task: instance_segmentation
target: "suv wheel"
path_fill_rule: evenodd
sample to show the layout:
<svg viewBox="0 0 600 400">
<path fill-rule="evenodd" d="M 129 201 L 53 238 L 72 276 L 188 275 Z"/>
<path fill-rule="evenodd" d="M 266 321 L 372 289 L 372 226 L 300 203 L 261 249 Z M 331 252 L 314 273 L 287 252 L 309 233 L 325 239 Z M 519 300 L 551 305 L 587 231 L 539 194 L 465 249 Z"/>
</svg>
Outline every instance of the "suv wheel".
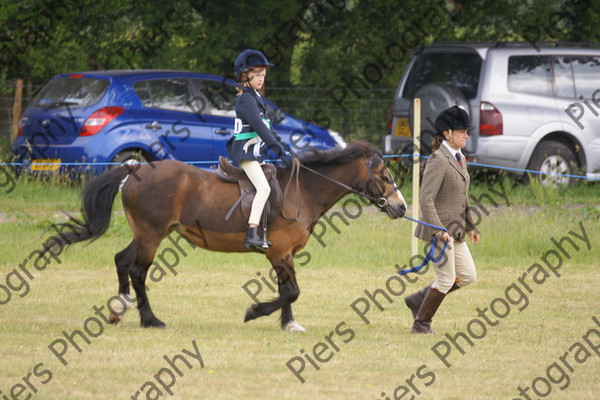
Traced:
<svg viewBox="0 0 600 400">
<path fill-rule="evenodd" d="M 567 174 L 571 175 L 575 173 L 577 169 L 577 164 L 575 156 L 572 150 L 562 143 L 553 141 L 549 141 L 540 143 L 534 152 L 529 163 L 529 169 L 544 172 L 538 175 L 534 178 L 544 185 L 561 186 L 568 186 L 574 184 L 574 179 L 566 176 L 552 175 L 547 174 Z"/>
</svg>

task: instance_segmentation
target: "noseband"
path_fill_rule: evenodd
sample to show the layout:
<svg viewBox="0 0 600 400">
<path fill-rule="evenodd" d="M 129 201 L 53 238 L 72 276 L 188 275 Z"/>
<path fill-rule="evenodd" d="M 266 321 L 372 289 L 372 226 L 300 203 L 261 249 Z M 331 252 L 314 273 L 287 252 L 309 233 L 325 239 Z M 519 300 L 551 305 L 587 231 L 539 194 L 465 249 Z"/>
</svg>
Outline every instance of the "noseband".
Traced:
<svg viewBox="0 0 600 400">
<path fill-rule="evenodd" d="M 372 163 L 370 160 L 367 160 L 367 169 L 369 176 L 366 186 L 371 185 L 373 186 L 378 197 L 376 198 L 367 194 L 362 195 L 366 197 L 374 204 L 383 210 L 388 206 L 388 197 L 398 190 L 397 184 L 393 186 L 388 193 L 384 194 L 382 192 L 377 184 L 376 180 L 372 173 L 371 169 Z"/>
</svg>

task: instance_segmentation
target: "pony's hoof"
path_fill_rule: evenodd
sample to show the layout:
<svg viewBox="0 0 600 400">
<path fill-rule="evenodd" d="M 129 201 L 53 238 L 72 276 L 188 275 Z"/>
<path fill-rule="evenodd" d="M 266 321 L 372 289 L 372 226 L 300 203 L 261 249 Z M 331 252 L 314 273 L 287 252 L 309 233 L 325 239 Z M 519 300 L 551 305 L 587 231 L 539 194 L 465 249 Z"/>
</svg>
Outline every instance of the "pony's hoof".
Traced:
<svg viewBox="0 0 600 400">
<path fill-rule="evenodd" d="M 306 330 L 305 328 L 300 325 L 295 321 L 291 320 L 293 321 L 289 321 L 284 327 L 284 330 L 288 332 L 305 332 Z"/>
<path fill-rule="evenodd" d="M 141 327 L 148 328 L 153 328 L 164 329 L 166 328 L 166 324 L 158 319 L 157 318 L 153 318 L 153 319 L 147 322 L 143 322 L 143 321 L 140 323 Z"/>
<path fill-rule="evenodd" d="M 247 322 L 256 318 L 259 316 L 256 311 L 256 309 L 257 305 L 255 304 L 247 308 L 244 319 L 244 322 Z"/>
<path fill-rule="evenodd" d="M 118 324 L 121 320 L 118 316 L 112 313 L 111 313 L 109 317 L 110 324 L 114 324 L 114 325 Z"/>
</svg>

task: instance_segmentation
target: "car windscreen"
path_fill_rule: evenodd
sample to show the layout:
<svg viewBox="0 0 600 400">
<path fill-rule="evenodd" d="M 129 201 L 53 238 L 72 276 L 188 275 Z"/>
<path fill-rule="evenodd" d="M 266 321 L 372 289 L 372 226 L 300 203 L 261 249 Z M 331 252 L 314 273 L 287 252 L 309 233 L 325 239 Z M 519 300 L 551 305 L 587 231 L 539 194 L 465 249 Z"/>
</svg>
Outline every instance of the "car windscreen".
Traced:
<svg viewBox="0 0 600 400">
<path fill-rule="evenodd" d="M 455 87 L 462 91 L 467 99 L 473 98 L 477 95 L 480 72 L 482 61 L 480 57 L 477 53 L 449 53 L 428 53 L 417 56 L 406 81 L 402 96 L 404 98 L 412 99 L 415 93 L 420 87 L 433 82 L 442 82 Z"/>
<path fill-rule="evenodd" d="M 109 85 L 109 81 L 105 79 L 83 77 L 79 75 L 54 79 L 48 82 L 35 97 L 32 101 L 31 105 L 35 107 L 44 108 L 52 108 L 68 106 L 75 107 L 85 107 L 90 106 L 98 102 L 104 95 Z"/>
</svg>

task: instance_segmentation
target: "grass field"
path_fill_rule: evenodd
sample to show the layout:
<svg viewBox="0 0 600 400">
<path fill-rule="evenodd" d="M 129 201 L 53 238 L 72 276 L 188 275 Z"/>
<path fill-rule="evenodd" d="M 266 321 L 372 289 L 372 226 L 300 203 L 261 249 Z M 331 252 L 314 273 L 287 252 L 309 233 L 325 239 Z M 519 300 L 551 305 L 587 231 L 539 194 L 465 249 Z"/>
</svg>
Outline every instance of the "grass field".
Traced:
<svg viewBox="0 0 600 400">
<path fill-rule="evenodd" d="M 371 207 L 347 225 L 336 219 L 339 235 L 330 226 L 323 238 L 325 249 L 315 240 L 309 241 L 310 262 L 297 266 L 301 295 L 294 305 L 295 319 L 308 330 L 302 334 L 288 334 L 279 329 L 278 313 L 244 324 L 244 309 L 253 302 L 242 287 L 251 279 L 268 276 L 269 268 L 264 256 L 225 254 L 194 250 L 183 242 L 176 266 L 150 285 L 150 300 L 157 317 L 167 323 L 167 330 L 141 329 L 136 309 L 131 311 L 120 326 L 106 325 L 101 316 L 109 298 L 118 292 L 113 255 L 129 243 L 131 235 L 117 200 L 112 227 L 104 237 L 89 245 L 74 245 L 38 272 L 29 257 L 40 248 L 52 223 L 64 221 L 59 211 L 77 211 L 79 189 L 21 181 L 12 193 L 0 195 L 0 303 L 0 394 L 0 398 L 63 399 L 125 399 L 136 398 L 219 399 L 520 399 L 519 385 L 533 398 L 596 399 L 600 390 L 600 328 L 591 317 L 600 319 L 598 273 L 600 265 L 599 185 L 583 186 L 565 192 L 525 186 L 510 189 L 511 207 L 490 207 L 481 220 L 482 242 L 470 247 L 478 269 L 479 281 L 448 296 L 434 320 L 435 335 L 409 335 L 412 318 L 401 298 L 433 281 L 433 271 L 409 276 L 413 283 L 394 278 L 397 264 L 401 266 L 410 260 L 411 225 L 407 220 L 391 221 Z M 31 273 L 25 288 L 13 271 L 25 261 Z M 567 236 L 579 249 L 562 240 L 563 252 L 552 242 Z M 368 304 L 367 325 L 351 305 L 361 311 Z M 265 284 L 258 298 L 267 299 L 273 295 Z M 300 381 L 285 364 L 297 369 L 304 363 Z M 450 352 L 445 363 L 431 348 Z M 485 193 L 485 183 L 473 187 L 473 193 Z M 80 329 L 85 338 L 75 334 L 72 343 L 65 337 Z M 455 346 L 447 338 L 463 334 Z M 166 359 L 176 356 L 175 367 L 170 366 Z M 563 265 L 554 274 L 544 260 L 551 266 Z M 582 225 L 591 248 L 584 243 Z M 377 293 L 371 301 L 365 292 Z M 164 242 L 159 254 L 170 245 Z M 597 327 L 598 336 L 588 330 Z M 177 382 L 168 389 L 171 378 Z"/>
</svg>

